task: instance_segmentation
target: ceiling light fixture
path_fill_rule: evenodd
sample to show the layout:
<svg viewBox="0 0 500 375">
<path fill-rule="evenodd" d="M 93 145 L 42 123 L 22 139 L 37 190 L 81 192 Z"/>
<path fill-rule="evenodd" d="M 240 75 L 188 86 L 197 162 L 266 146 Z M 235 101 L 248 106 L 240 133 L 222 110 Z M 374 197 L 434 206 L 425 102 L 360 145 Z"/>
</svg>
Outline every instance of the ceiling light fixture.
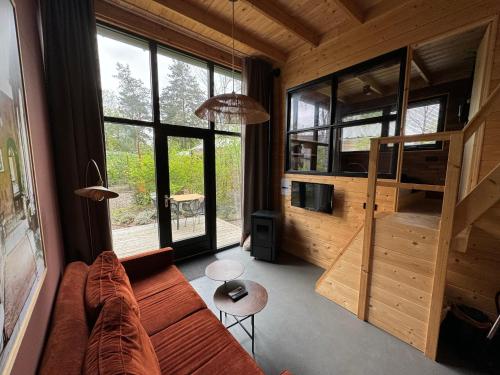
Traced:
<svg viewBox="0 0 500 375">
<path fill-rule="evenodd" d="M 236 0 L 229 0 L 232 4 L 232 82 L 233 88 L 232 93 L 226 93 L 214 96 L 205 101 L 195 112 L 197 117 L 213 122 L 235 124 L 239 123 L 243 125 L 263 123 L 269 121 L 270 115 L 259 102 L 249 96 L 235 93 L 234 62 L 234 26 L 235 22 L 234 9 Z"/>
</svg>

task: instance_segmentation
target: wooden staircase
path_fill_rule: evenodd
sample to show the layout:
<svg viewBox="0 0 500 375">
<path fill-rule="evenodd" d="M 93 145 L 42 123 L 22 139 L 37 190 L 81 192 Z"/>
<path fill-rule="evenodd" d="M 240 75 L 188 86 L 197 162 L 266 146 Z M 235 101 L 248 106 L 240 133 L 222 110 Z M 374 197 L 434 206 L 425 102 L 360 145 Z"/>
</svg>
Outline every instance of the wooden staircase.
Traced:
<svg viewBox="0 0 500 375">
<path fill-rule="evenodd" d="M 500 245 L 500 163 L 474 187 L 465 189 L 466 195 L 458 201 L 462 175 L 462 157 L 465 144 L 479 129 L 484 130 L 484 121 L 490 113 L 500 108 L 500 85 L 498 85 L 481 108 L 462 131 L 412 136 L 399 136 L 371 139 L 365 224 L 355 233 L 316 284 L 316 291 L 367 321 L 397 337 L 424 352 L 429 357 L 435 359 L 442 313 L 450 251 L 470 251 L 470 234 L 479 229 L 483 235 L 495 237 Z M 428 140 L 450 142 L 445 185 L 410 184 L 401 182 L 401 171 L 404 143 Z M 380 214 L 375 214 L 375 199 L 377 186 L 394 187 L 398 193 L 401 189 L 444 192 L 440 214 L 418 210 Z M 398 167 L 395 180 L 378 180 L 379 149 L 382 144 L 398 144 Z M 460 272 L 453 271 L 452 276 L 460 279 Z M 491 277 L 500 282 L 500 272 Z M 450 260 L 460 262 L 460 254 Z M 459 282 L 466 282 L 463 277 Z"/>
<path fill-rule="evenodd" d="M 453 236 L 457 236 L 474 224 L 488 227 L 488 220 L 489 216 L 485 215 L 500 199 L 500 162 L 493 170 L 476 185 L 470 193 L 457 204 L 453 229 Z M 493 235 L 497 233 L 500 222 L 496 222 L 496 228 L 490 228 Z"/>
</svg>

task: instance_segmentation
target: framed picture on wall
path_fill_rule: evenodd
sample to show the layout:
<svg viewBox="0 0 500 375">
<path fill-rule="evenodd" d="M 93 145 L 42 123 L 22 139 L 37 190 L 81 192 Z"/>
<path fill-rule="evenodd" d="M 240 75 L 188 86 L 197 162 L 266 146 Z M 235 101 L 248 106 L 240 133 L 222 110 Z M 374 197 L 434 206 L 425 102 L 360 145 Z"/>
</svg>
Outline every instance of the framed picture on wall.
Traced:
<svg viewBox="0 0 500 375">
<path fill-rule="evenodd" d="M 0 0 L 0 43 L 2 50 L 0 61 L 0 139 L 1 158 L 0 163 L 0 206 L 0 373 L 9 372 L 19 347 L 33 309 L 46 272 L 45 257 L 34 175 L 32 165 L 31 145 L 26 108 L 22 66 L 16 20 L 15 3 L 10 0 Z"/>
</svg>

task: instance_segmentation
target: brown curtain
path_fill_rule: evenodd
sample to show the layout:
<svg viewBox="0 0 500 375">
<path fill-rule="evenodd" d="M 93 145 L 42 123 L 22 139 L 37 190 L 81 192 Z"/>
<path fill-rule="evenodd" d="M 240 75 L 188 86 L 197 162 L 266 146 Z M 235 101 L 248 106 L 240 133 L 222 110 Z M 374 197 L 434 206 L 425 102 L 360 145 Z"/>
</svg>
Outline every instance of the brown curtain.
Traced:
<svg viewBox="0 0 500 375">
<path fill-rule="evenodd" d="M 272 109 L 273 77 L 273 70 L 271 64 L 257 58 L 246 58 L 244 61 L 243 78 L 246 89 L 246 94 L 261 103 L 271 114 L 271 121 L 263 124 L 255 124 L 243 126 L 242 132 L 243 144 L 243 178 L 242 201 L 242 244 L 251 232 L 251 214 L 257 210 L 266 209 L 271 209 L 271 197 L 272 191 L 270 171 L 272 166 L 270 156 Z"/>
<path fill-rule="evenodd" d="M 82 260 L 89 263 L 103 250 L 111 249 L 111 238 L 107 202 L 91 202 L 75 195 L 73 190 L 86 186 L 85 175 L 86 165 L 92 157 L 96 162 L 104 175 L 105 169 L 105 158 L 97 51 L 96 24 L 92 0 L 41 0 L 45 72 L 46 76 L 46 87 L 49 104 L 53 148 L 55 164 L 61 220 L 66 256 L 66 261 Z M 97 177 L 91 167 L 88 184 L 95 184 Z"/>
</svg>

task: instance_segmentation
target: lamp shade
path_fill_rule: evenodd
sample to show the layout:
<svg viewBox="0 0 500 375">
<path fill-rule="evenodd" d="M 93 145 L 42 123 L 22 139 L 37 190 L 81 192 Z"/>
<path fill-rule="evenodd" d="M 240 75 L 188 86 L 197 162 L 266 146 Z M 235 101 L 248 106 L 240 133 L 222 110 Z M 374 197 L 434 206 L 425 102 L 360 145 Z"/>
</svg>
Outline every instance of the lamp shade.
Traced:
<svg viewBox="0 0 500 375">
<path fill-rule="evenodd" d="M 94 201 L 101 201 L 105 199 L 110 199 L 115 198 L 119 196 L 119 194 L 103 186 L 95 185 L 97 186 L 91 186 L 75 190 L 75 194 L 82 197 L 90 199 Z"/>
<path fill-rule="evenodd" d="M 235 124 L 239 123 L 243 125 L 263 123 L 269 121 L 270 115 L 259 102 L 249 96 L 233 92 L 219 95 L 210 98 L 203 103 L 195 112 L 197 117 L 213 122 Z"/>
</svg>

